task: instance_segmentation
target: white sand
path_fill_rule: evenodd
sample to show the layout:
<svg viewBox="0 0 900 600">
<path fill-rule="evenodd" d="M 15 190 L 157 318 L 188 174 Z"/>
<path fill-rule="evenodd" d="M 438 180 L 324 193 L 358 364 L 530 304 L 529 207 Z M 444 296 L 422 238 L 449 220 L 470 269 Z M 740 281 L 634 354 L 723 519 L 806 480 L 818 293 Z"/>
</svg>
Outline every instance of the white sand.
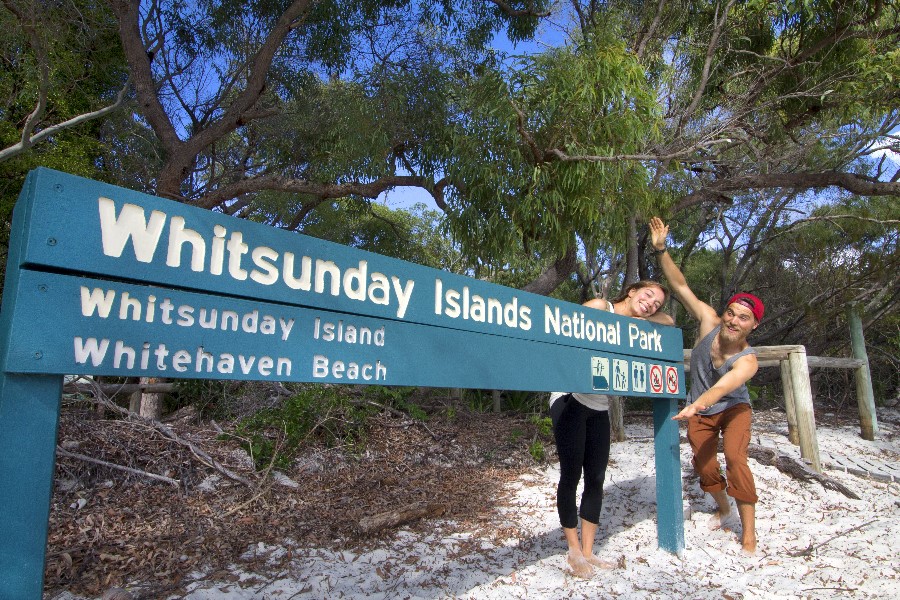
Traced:
<svg viewBox="0 0 900 600">
<path fill-rule="evenodd" d="M 771 467 L 751 461 L 761 499 L 757 508 L 758 557 L 744 557 L 734 532 L 710 530 L 707 523 L 715 505 L 691 477 L 685 474 L 685 551 L 681 557 L 657 548 L 652 429 L 632 426 L 628 441 L 613 445 L 596 552 L 605 559 L 624 560 L 624 568 L 597 572 L 590 581 L 572 577 L 565 562 L 565 547 L 555 510 L 556 464 L 518 480 L 514 502 L 497 515 L 497 528 L 512 528 L 519 533 L 512 544 L 496 546 L 489 536 L 470 533 L 444 533 L 458 528 L 439 520 L 427 538 L 401 530 L 384 546 L 363 555 L 290 547 L 293 556 L 281 578 L 254 578 L 254 585 L 195 583 L 186 597 L 191 600 L 219 599 L 298 598 L 434 599 L 439 598 L 496 599 L 529 598 L 690 598 L 694 599 L 819 598 L 900 598 L 900 485 L 829 469 L 825 472 L 856 492 L 862 500 L 853 500 L 815 483 L 802 483 Z M 877 441 L 868 442 L 859 437 L 858 427 L 819 428 L 820 449 L 836 454 L 860 453 L 894 466 L 900 453 L 900 421 L 897 411 L 884 412 Z M 755 427 L 754 442 L 778 446 L 781 451 L 798 456 L 786 439 L 786 426 Z M 288 547 L 253 547 L 249 552 L 270 554 L 275 561 Z M 682 443 L 682 464 L 689 465 L 689 448 Z M 804 556 L 790 556 L 819 545 Z M 239 573 L 245 582 L 251 575 Z"/>
<path fill-rule="evenodd" d="M 232 583 L 198 581 L 188 586 L 187 600 L 364 598 L 368 599 L 532 599 L 593 598 L 661 599 L 900 598 L 900 485 L 829 469 L 824 471 L 857 493 L 862 500 L 853 500 L 813 482 L 803 483 L 750 459 L 761 500 L 757 506 L 758 557 L 743 556 L 735 533 L 707 528 L 714 504 L 711 498 L 702 494 L 694 478 L 685 473 L 685 551 L 680 557 L 657 548 L 652 430 L 647 427 L 629 427 L 629 441 L 613 445 L 600 526 L 595 549 L 602 558 L 623 561 L 624 567 L 609 571 L 598 571 L 590 581 L 572 577 L 565 562 L 565 547 L 555 509 L 556 465 L 537 470 L 516 482 L 514 500 L 497 515 L 497 527 L 516 532 L 509 544 L 496 544 L 489 535 L 462 531 L 447 521 L 435 521 L 433 532 L 425 536 L 402 530 L 378 548 L 363 554 L 296 547 L 289 543 L 279 547 L 252 546 L 247 552 L 284 562 L 279 576 L 246 573 L 238 563 L 232 572 L 241 579 Z M 819 428 L 819 448 L 834 454 L 862 453 L 876 460 L 896 466 L 900 451 L 900 412 L 892 410 L 880 414 L 880 433 L 875 443 L 860 439 L 857 427 Z M 786 441 L 786 425 L 754 426 L 754 443 L 779 446 L 780 451 L 797 453 Z M 689 465 L 689 447 L 682 443 L 682 465 Z M 289 548 L 291 560 L 282 561 Z"/>
</svg>

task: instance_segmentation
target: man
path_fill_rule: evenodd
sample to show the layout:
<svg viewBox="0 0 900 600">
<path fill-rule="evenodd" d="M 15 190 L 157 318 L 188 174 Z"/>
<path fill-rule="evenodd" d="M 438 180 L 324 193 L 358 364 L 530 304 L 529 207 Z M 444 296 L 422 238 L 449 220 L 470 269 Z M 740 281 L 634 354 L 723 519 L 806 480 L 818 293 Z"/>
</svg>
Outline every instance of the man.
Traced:
<svg viewBox="0 0 900 600">
<path fill-rule="evenodd" d="M 742 528 L 741 547 L 746 553 L 755 554 L 757 543 L 755 528 L 755 505 L 758 499 L 754 480 L 747 461 L 752 414 L 746 382 L 756 373 L 758 366 L 755 350 L 747 343 L 747 337 L 759 325 L 764 313 L 764 306 L 761 300 L 752 294 L 740 293 L 731 298 L 721 316 L 709 305 L 699 300 L 689 287 L 683 274 L 666 251 L 667 226 L 657 216 L 650 220 L 651 239 L 664 274 L 673 293 L 699 322 L 699 341 L 692 351 L 690 368 L 691 382 L 687 406 L 673 418 L 687 421 L 689 442 L 693 452 L 694 467 L 700 478 L 701 488 L 712 495 L 719 507 L 712 523 L 720 527 L 731 512 L 728 495 L 735 498 Z M 717 458 L 718 440 L 722 434 L 727 472 L 723 478 Z"/>
</svg>

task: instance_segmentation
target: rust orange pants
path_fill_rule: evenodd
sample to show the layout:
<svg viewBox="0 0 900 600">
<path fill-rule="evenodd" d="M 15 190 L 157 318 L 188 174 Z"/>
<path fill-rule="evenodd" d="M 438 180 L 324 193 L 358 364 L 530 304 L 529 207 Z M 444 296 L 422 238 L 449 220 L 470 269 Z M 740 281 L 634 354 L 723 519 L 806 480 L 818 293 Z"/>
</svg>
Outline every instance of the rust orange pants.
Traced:
<svg viewBox="0 0 900 600">
<path fill-rule="evenodd" d="M 727 494 L 740 501 L 754 503 L 758 501 L 754 479 L 748 465 L 748 448 L 751 434 L 752 408 L 747 404 L 741 403 L 720 413 L 708 416 L 698 415 L 689 419 L 687 436 L 693 452 L 693 465 L 700 478 L 700 488 L 707 492 L 727 490 Z M 718 451 L 718 442 L 720 433 L 723 440 L 726 469 L 724 477 L 717 457 Z"/>
</svg>

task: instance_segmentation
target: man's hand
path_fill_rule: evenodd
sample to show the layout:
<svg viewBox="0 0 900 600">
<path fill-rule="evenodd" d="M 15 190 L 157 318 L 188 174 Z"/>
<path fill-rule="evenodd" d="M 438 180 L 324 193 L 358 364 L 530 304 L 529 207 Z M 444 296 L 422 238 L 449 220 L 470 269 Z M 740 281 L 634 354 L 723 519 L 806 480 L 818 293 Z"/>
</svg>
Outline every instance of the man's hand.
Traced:
<svg viewBox="0 0 900 600">
<path fill-rule="evenodd" d="M 697 406 L 693 403 L 688 405 L 676 415 L 671 420 L 686 420 L 696 415 L 699 411 Z"/>
<path fill-rule="evenodd" d="M 651 243 L 656 250 L 664 250 L 666 247 L 666 240 L 669 229 L 659 217 L 653 217 L 649 222 L 651 234 Z"/>
</svg>

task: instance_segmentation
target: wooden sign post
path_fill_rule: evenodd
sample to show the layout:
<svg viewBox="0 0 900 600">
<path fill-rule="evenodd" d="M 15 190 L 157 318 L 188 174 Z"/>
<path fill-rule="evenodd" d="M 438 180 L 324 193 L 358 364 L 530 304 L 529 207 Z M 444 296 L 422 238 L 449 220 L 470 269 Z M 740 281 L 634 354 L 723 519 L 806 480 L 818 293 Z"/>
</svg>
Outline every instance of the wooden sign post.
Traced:
<svg viewBox="0 0 900 600">
<path fill-rule="evenodd" d="M 60 395 L 63 374 L 285 381 L 541 391 L 564 391 L 652 397 L 655 404 L 659 547 L 679 554 L 684 546 L 678 428 L 670 419 L 676 412 L 676 399 L 685 397 L 681 331 L 370 253 L 46 169 L 30 172 L 15 209 L 0 321 L 0 557 L 0 599 L 41 598 Z"/>
</svg>

